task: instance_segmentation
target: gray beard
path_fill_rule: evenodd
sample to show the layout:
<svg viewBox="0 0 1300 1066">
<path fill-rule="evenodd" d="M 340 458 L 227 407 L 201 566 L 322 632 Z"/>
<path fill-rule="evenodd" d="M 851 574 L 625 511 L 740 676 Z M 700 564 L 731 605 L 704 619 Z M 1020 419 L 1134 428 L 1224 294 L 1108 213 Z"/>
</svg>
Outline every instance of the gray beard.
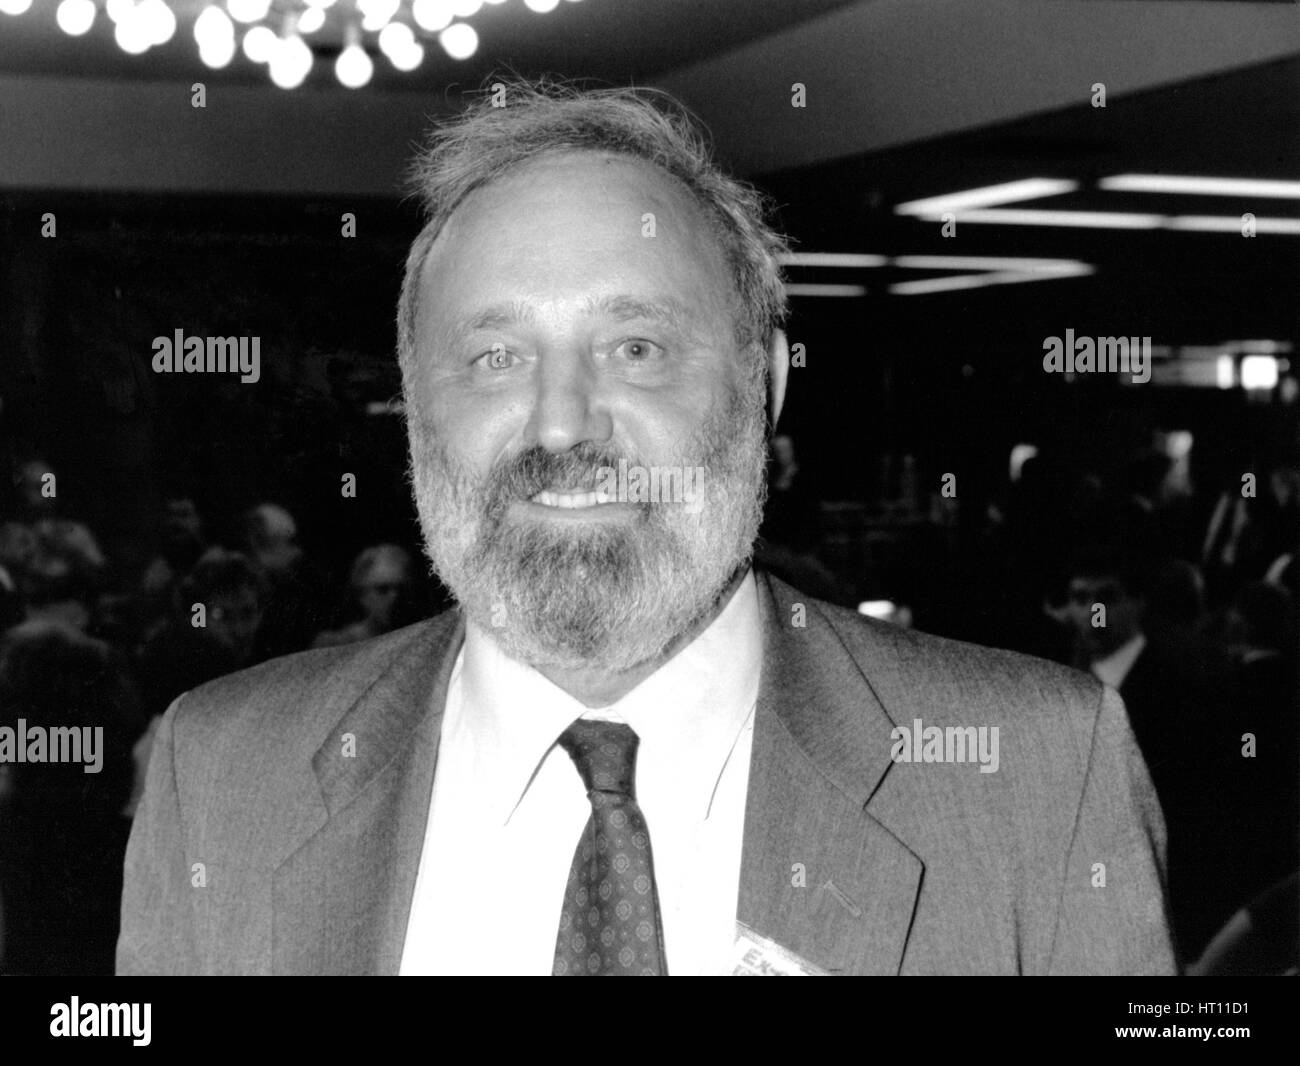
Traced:
<svg viewBox="0 0 1300 1066">
<path fill-rule="evenodd" d="M 703 505 L 690 515 L 683 503 L 640 503 L 632 522 L 616 524 L 555 523 L 510 515 L 509 506 L 554 485 L 593 484 L 598 468 L 645 465 L 632 457 L 585 443 L 559 456 L 535 448 L 499 463 L 486 477 L 473 475 L 431 437 L 414 407 L 409 420 L 411 459 L 409 470 L 427 554 L 435 572 L 455 596 L 469 620 L 493 635 L 511 657 L 538 668 L 626 671 L 664 656 L 670 646 L 714 610 L 736 574 L 749 564 L 761 519 L 766 490 L 765 382 L 760 372 L 710 415 L 699 434 L 668 465 L 704 468 Z"/>
</svg>

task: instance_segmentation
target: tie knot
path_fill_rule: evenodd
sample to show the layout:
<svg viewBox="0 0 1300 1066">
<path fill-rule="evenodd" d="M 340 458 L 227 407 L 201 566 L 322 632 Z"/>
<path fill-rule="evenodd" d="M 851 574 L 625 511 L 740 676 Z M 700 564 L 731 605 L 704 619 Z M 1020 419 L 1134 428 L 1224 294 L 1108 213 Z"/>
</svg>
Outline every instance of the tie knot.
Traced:
<svg viewBox="0 0 1300 1066">
<path fill-rule="evenodd" d="M 629 725 L 614 722 L 578 719 L 559 737 L 559 743 L 572 757 L 588 793 L 601 792 L 619 794 L 635 799 L 634 786 L 635 763 L 639 738 Z"/>
</svg>

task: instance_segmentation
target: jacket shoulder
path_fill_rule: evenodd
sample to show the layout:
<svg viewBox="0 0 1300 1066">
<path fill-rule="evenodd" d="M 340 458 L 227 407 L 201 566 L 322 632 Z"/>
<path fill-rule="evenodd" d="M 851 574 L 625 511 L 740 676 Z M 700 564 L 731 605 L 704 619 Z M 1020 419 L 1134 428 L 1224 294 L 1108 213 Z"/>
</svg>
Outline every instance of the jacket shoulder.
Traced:
<svg viewBox="0 0 1300 1066">
<path fill-rule="evenodd" d="M 173 705 L 175 737 L 178 749 L 205 751 L 212 759 L 244 743 L 258 743 L 284 751 L 313 752 L 338 719 L 396 661 L 434 643 L 457 623 L 453 611 L 376 638 L 279 657 L 206 683 L 180 696 Z"/>
</svg>

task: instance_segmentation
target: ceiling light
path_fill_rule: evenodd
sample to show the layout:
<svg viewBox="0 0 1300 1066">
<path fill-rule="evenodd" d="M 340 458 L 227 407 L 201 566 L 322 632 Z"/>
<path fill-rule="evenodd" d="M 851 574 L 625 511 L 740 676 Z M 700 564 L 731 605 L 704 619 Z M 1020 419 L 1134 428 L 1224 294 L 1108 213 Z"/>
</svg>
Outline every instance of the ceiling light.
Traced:
<svg viewBox="0 0 1300 1066">
<path fill-rule="evenodd" d="M 1240 383 L 1243 388 L 1249 390 L 1271 390 L 1278 384 L 1278 360 L 1270 355 L 1249 355 L 1242 358 L 1240 365 Z"/>
<path fill-rule="evenodd" d="M 804 284 L 790 283 L 785 286 L 785 292 L 790 296 L 831 297 L 860 297 L 866 294 L 866 286 L 839 284 Z"/>
<path fill-rule="evenodd" d="M 412 7 L 412 15 L 417 24 L 423 29 L 429 32 L 437 32 L 443 30 L 452 22 L 453 16 L 450 0 L 414 0 Z"/>
<path fill-rule="evenodd" d="M 380 30 L 390 22 L 400 7 L 400 0 L 357 0 L 357 9 L 363 14 L 362 28 L 367 31 L 374 32 Z"/>
<path fill-rule="evenodd" d="M 805 267 L 850 268 L 864 268 L 881 267 L 888 263 L 888 257 L 874 254 L 797 252 L 783 254 L 778 258 L 782 265 Z"/>
<path fill-rule="evenodd" d="M 451 0 L 452 12 L 454 16 L 462 18 L 468 18 L 478 13 L 483 5 L 483 0 Z"/>
<path fill-rule="evenodd" d="M 271 54 L 268 64 L 270 78 L 274 84 L 281 88 L 292 89 L 302 84 L 310 72 L 314 59 L 311 48 L 299 36 L 295 34 L 278 40 Z"/>
<path fill-rule="evenodd" d="M 350 27 L 352 40 L 340 53 L 335 64 L 335 71 L 338 81 L 347 88 L 355 89 L 365 86 L 370 80 L 373 74 L 373 62 L 359 43 L 359 36 L 354 27 Z"/>
<path fill-rule="evenodd" d="M 237 21 L 245 23 L 259 22 L 267 16 L 271 0 L 226 0 L 226 5 L 231 16 Z"/>
<path fill-rule="evenodd" d="M 920 295 L 948 291 L 962 290 L 999 285 L 1062 279 L 1068 277 L 1078 277 L 1094 273 L 1095 268 L 1087 264 L 1080 263 L 1071 268 L 1049 273 L 1008 270 L 988 272 L 979 274 L 956 275 L 896 283 L 889 286 L 887 291 L 892 295 Z"/>
<path fill-rule="evenodd" d="M 245 55 L 249 60 L 255 63 L 268 63 L 272 56 L 278 44 L 278 39 L 272 30 L 264 25 L 258 25 L 250 28 L 243 37 L 242 48 Z"/>
<path fill-rule="evenodd" d="M 906 202 L 895 206 L 895 214 L 930 217 L 969 209 L 1023 201 L 1072 192 L 1078 188 L 1078 182 L 1067 180 L 1036 177 Z"/>
<path fill-rule="evenodd" d="M 1169 217 L 1166 223 L 1168 229 L 1185 231 L 1229 233 L 1240 234 L 1245 224 L 1241 216 L 1200 216 L 1186 215 Z M 1254 219 L 1251 225 L 1256 234 L 1288 235 L 1300 235 L 1300 219 L 1266 217 Z"/>
<path fill-rule="evenodd" d="M 979 256 L 904 255 L 892 260 L 892 265 L 903 268 L 926 270 L 966 270 L 1009 271 L 1029 273 L 1073 273 L 1084 264 L 1076 260 L 1061 259 Z"/>
<path fill-rule="evenodd" d="M 139 7 L 133 7 L 117 24 L 114 31 L 114 37 L 119 46 L 128 54 L 139 55 L 147 51 L 151 44 L 150 32 L 145 20 L 141 16 Z"/>
<path fill-rule="evenodd" d="M 27 11 L 31 7 L 32 0 L 0 0 L 0 10 L 6 14 L 15 16 L 20 15 Z"/>
<path fill-rule="evenodd" d="M 1158 229 L 1165 223 L 1165 216 L 1153 214 L 1114 212 L 1014 209 L 992 209 L 968 211 L 958 214 L 958 221 L 966 223 L 989 223 L 1054 227 L 1072 227 L 1118 229 Z"/>
<path fill-rule="evenodd" d="M 453 23 L 439 34 L 439 42 L 450 57 L 459 60 L 467 59 L 474 54 L 478 46 L 478 36 L 473 27 L 466 23 Z"/>
<path fill-rule="evenodd" d="M 390 22 L 379 32 L 378 43 L 382 52 L 391 60 L 415 43 L 415 38 L 412 30 L 406 24 L 399 22 Z"/>
<path fill-rule="evenodd" d="M 175 32 L 177 23 L 175 16 L 164 0 L 142 0 L 137 9 L 138 13 L 137 17 L 142 20 L 144 31 L 148 34 L 151 45 L 161 45 L 169 41 Z"/>
<path fill-rule="evenodd" d="M 1184 176 L 1149 174 L 1122 174 L 1100 179 L 1098 187 L 1109 191 L 1267 198 L 1300 199 L 1300 181 Z"/>
<path fill-rule="evenodd" d="M 87 32 L 93 23 L 97 9 L 93 0 L 62 0 L 56 11 L 56 20 L 61 30 L 71 36 L 79 36 Z"/>
<path fill-rule="evenodd" d="M 300 34 L 312 34 L 318 31 L 324 26 L 326 19 L 325 9 L 321 7 L 313 7 L 309 6 L 303 10 L 297 21 L 296 28 Z"/>
<path fill-rule="evenodd" d="M 234 39 L 230 38 L 199 46 L 199 56 L 205 65 L 213 69 L 221 69 L 228 65 L 235 54 L 236 47 Z"/>
<path fill-rule="evenodd" d="M 396 70 L 403 72 L 409 72 L 418 68 L 424 59 L 425 53 L 424 47 L 417 42 L 412 44 L 409 48 L 402 50 L 398 55 L 390 57 L 390 61 Z"/>
<path fill-rule="evenodd" d="M 543 14 L 553 11 L 559 4 L 559 0 L 524 0 L 525 6 L 536 13 Z"/>
</svg>

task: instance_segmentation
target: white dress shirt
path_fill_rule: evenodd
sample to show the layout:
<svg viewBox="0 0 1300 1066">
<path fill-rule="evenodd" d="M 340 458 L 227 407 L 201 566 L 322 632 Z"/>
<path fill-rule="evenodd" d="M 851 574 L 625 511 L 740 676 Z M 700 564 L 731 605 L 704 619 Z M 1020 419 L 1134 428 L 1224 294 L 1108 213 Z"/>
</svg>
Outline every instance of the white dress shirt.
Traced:
<svg viewBox="0 0 1300 1066">
<path fill-rule="evenodd" d="M 733 962 L 743 829 L 762 641 L 756 583 L 751 572 L 719 616 L 688 646 L 612 706 L 593 712 L 533 669 L 507 657 L 489 633 L 471 624 L 450 678 L 429 813 L 400 967 L 401 975 L 550 975 L 566 882 L 579 839 L 592 812 L 583 785 L 570 756 L 555 741 L 579 717 L 622 720 L 639 735 L 635 794 L 647 821 L 670 975 L 726 974 Z"/>
</svg>

